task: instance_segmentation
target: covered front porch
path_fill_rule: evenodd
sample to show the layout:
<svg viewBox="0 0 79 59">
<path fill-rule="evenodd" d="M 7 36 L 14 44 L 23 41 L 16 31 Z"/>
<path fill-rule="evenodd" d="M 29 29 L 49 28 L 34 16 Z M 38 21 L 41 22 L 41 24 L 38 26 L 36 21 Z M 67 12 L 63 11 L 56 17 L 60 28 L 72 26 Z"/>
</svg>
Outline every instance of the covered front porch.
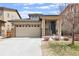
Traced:
<svg viewBox="0 0 79 59">
<path fill-rule="evenodd" d="M 51 36 L 55 34 L 56 35 L 60 35 L 61 37 L 61 21 L 58 16 L 50 16 L 46 17 L 43 17 L 42 22 L 42 37 L 45 36 Z"/>
</svg>

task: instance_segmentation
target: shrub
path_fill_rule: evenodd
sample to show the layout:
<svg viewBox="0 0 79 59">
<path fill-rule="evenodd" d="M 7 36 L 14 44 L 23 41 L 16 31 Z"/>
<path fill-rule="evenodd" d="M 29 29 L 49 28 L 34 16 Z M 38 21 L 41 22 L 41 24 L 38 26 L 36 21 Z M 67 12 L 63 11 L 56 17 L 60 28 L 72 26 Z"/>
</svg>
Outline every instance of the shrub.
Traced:
<svg viewBox="0 0 79 59">
<path fill-rule="evenodd" d="M 55 38 L 56 41 L 59 41 L 59 38 Z"/>
<path fill-rule="evenodd" d="M 59 41 L 59 38 L 57 37 L 55 37 L 54 40 Z"/>
<path fill-rule="evenodd" d="M 68 41 L 70 39 L 68 38 L 64 38 L 65 41 Z"/>
<path fill-rule="evenodd" d="M 79 41 L 79 38 L 75 38 L 75 41 Z"/>
</svg>

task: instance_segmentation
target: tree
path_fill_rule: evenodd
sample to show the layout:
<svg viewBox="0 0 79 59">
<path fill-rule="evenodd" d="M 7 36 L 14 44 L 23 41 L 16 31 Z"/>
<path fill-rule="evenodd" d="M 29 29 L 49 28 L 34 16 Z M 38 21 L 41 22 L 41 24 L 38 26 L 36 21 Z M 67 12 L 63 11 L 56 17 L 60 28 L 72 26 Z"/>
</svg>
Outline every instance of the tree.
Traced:
<svg viewBox="0 0 79 59">
<path fill-rule="evenodd" d="M 61 19 L 67 21 L 69 23 L 67 24 L 66 22 L 66 25 L 70 25 L 66 27 L 69 27 L 70 30 L 69 31 L 70 32 L 72 33 L 72 40 L 71 44 L 73 45 L 75 40 L 75 35 L 76 29 L 79 23 L 78 17 L 79 18 L 77 14 L 78 13 L 76 9 L 76 4 L 69 4 L 69 9 L 71 10 L 67 12 L 69 13 L 64 12 L 66 13 L 61 14 Z M 61 12 L 61 7 L 60 9 Z M 62 6 L 58 6 L 60 7 Z M 62 21 L 62 23 L 63 23 L 63 22 Z M 65 22 L 64 23 L 65 25 Z M 63 26 L 63 25 L 62 24 L 62 26 Z M 66 30 L 68 31 L 67 29 Z"/>
</svg>

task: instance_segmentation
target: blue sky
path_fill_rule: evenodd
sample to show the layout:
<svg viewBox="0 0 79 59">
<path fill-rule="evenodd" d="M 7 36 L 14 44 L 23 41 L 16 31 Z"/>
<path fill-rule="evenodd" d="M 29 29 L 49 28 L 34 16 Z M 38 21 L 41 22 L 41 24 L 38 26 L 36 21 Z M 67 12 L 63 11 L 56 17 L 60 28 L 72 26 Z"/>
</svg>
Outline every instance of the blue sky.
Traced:
<svg viewBox="0 0 79 59">
<path fill-rule="evenodd" d="M 52 3 L 0 3 L 0 7 L 6 7 L 10 8 L 17 9 L 20 14 L 22 18 L 27 18 L 29 13 L 37 13 L 49 15 L 55 15 L 59 14 L 60 10 L 59 5 L 63 7 L 64 7 L 64 4 L 60 4 Z M 62 9 L 63 11 L 63 8 Z"/>
</svg>

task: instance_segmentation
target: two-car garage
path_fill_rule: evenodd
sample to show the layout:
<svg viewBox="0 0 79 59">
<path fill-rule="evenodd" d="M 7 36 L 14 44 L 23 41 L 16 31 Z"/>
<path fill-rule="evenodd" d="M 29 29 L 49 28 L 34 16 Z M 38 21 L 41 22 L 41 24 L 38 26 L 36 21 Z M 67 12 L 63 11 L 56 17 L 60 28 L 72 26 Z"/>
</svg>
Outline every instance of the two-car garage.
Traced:
<svg viewBox="0 0 79 59">
<path fill-rule="evenodd" d="M 15 23 L 15 36 L 18 37 L 40 37 L 41 35 L 41 26 L 40 22 L 19 22 Z"/>
</svg>

